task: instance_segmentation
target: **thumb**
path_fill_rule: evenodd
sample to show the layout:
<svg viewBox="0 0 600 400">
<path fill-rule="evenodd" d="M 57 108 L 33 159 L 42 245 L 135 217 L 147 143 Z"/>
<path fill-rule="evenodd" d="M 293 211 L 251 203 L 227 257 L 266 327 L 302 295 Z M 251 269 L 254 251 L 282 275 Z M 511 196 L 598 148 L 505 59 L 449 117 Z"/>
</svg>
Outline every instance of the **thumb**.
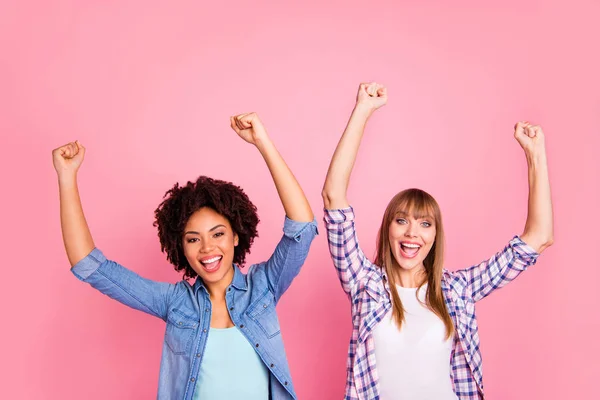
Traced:
<svg viewBox="0 0 600 400">
<path fill-rule="evenodd" d="M 75 144 L 77 148 L 77 154 L 75 154 L 74 158 L 78 158 L 82 159 L 84 158 L 86 149 L 85 148 L 77 139 L 75 142 Z"/>
</svg>

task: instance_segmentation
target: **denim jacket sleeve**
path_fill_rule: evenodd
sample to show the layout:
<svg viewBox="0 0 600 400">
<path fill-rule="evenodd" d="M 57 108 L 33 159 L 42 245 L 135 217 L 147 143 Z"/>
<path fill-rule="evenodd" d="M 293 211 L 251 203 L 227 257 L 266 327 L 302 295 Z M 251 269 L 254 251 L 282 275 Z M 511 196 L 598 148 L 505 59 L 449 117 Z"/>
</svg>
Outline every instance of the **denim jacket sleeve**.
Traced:
<svg viewBox="0 0 600 400">
<path fill-rule="evenodd" d="M 316 220 L 309 222 L 300 222 L 289 219 L 286 215 L 283 230 L 284 234 L 276 247 L 274 252 L 264 266 L 269 287 L 275 298 L 275 302 L 278 302 L 280 298 L 289 287 L 292 281 L 298 274 L 308 254 L 312 242 L 314 238 L 318 233 Z"/>
<path fill-rule="evenodd" d="M 169 302 L 177 292 L 179 284 L 173 284 L 158 282 L 143 278 L 132 271 L 113 261 L 107 259 L 99 249 L 95 248 L 92 252 L 74 266 L 71 271 L 80 280 L 87 283 L 104 294 L 130 307 L 147 313 L 160 318 L 166 321 Z"/>
</svg>

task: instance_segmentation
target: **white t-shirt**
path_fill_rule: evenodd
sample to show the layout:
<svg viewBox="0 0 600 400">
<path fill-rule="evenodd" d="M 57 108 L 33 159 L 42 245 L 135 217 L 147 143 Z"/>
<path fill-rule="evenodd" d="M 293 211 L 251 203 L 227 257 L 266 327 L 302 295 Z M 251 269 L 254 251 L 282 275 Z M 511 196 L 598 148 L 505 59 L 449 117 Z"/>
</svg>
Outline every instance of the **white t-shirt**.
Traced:
<svg viewBox="0 0 600 400">
<path fill-rule="evenodd" d="M 376 326 L 373 333 L 377 371 L 379 378 L 379 387 L 382 400 L 458 400 L 453 390 L 450 375 L 450 359 L 452 350 L 453 338 L 445 339 L 445 325 L 441 319 L 417 300 L 416 296 L 417 288 L 407 288 L 396 286 L 403 306 L 405 319 L 400 331 L 393 319 L 391 310 Z M 418 291 L 419 299 L 424 303 L 427 287 L 427 283 Z"/>
</svg>

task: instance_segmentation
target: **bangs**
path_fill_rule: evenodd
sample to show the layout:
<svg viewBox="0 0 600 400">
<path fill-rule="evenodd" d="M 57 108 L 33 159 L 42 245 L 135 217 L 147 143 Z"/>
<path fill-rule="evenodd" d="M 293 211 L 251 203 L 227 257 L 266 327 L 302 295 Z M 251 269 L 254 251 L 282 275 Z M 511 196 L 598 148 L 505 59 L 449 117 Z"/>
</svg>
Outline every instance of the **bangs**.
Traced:
<svg viewBox="0 0 600 400">
<path fill-rule="evenodd" d="M 436 211 L 437 209 L 435 201 L 432 197 L 425 192 L 418 190 L 409 190 L 404 193 L 404 196 L 401 196 L 395 210 L 395 214 L 398 215 L 408 216 L 417 219 L 430 219 L 434 221 L 437 220 L 436 215 Z"/>
</svg>

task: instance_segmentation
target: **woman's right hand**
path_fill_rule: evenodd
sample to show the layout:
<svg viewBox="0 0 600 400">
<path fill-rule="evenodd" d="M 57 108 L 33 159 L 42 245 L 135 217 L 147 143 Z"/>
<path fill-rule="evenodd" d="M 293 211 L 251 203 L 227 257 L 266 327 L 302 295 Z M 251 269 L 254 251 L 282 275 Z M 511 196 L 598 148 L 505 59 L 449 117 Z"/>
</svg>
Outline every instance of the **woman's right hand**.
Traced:
<svg viewBox="0 0 600 400">
<path fill-rule="evenodd" d="M 84 159 L 85 149 L 78 141 L 75 141 L 62 146 L 53 150 L 52 152 L 54 168 L 59 176 L 60 177 L 75 175 Z"/>
<path fill-rule="evenodd" d="M 387 90 L 384 86 L 379 84 L 375 82 L 369 83 L 361 83 L 358 90 L 356 102 L 356 108 L 363 108 L 370 112 L 373 112 L 387 103 Z"/>
</svg>

